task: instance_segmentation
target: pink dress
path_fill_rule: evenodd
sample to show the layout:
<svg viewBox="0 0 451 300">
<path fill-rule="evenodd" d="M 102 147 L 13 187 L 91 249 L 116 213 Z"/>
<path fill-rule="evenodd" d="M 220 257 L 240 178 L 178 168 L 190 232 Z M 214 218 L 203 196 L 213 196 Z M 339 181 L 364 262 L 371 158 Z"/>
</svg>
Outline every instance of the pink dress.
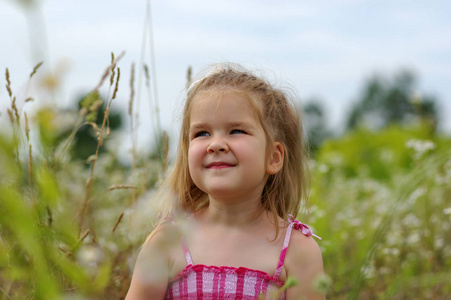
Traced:
<svg viewBox="0 0 451 300">
<path fill-rule="evenodd" d="M 193 264 L 189 251 L 185 242 L 182 243 L 187 265 L 180 273 L 169 281 L 165 297 L 165 299 L 254 299 L 286 299 L 285 291 L 281 292 L 279 290 L 285 283 L 278 279 L 283 266 L 291 234 L 292 228 L 300 230 L 304 235 L 309 236 L 314 235 L 308 226 L 294 219 L 292 215 L 288 216 L 289 225 L 287 229 L 283 245 L 275 272 L 272 276 L 265 272 L 244 267 L 210 266 L 199 264 Z"/>
</svg>

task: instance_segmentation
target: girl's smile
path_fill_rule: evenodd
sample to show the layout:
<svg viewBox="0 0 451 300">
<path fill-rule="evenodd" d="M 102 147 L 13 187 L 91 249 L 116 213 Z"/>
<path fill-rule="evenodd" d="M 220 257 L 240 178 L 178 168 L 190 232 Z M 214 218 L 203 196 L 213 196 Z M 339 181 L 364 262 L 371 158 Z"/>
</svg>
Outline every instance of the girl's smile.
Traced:
<svg viewBox="0 0 451 300">
<path fill-rule="evenodd" d="M 206 167 L 208 169 L 219 169 L 230 168 L 235 166 L 235 164 L 227 163 L 228 162 L 216 161 L 218 162 L 213 162 L 208 164 Z"/>
</svg>

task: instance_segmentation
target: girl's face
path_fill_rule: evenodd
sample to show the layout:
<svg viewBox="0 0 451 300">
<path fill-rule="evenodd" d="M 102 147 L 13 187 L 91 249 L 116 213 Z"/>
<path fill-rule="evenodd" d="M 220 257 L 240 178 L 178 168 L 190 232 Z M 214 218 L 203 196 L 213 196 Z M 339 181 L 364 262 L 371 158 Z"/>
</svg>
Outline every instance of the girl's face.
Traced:
<svg viewBox="0 0 451 300">
<path fill-rule="evenodd" d="M 260 199 L 268 174 L 266 152 L 266 140 L 264 131 L 258 119 L 254 108 L 251 104 L 250 100 L 236 92 L 227 92 L 220 93 L 214 90 L 200 92 L 193 100 L 190 116 L 189 139 L 188 162 L 190 175 L 194 183 L 203 191 L 213 198 L 228 198 L 232 197 L 237 200 L 248 197 L 256 197 Z"/>
</svg>

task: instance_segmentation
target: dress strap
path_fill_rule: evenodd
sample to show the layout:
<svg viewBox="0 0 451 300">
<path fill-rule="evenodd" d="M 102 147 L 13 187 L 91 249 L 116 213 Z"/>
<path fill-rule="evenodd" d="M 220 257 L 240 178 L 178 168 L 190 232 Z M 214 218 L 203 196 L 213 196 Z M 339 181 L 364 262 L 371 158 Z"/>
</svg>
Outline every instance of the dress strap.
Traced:
<svg viewBox="0 0 451 300">
<path fill-rule="evenodd" d="M 282 249 L 274 276 L 275 279 L 278 279 L 282 270 L 284 263 L 288 246 L 290 241 L 291 236 L 292 228 L 302 231 L 300 232 L 308 237 L 313 236 L 321 240 L 320 236 L 315 235 L 308 226 L 309 225 L 304 224 L 297 220 L 295 220 L 293 215 L 289 214 L 288 216 L 288 220 L 289 224 L 287 228 L 285 237 Z"/>
<path fill-rule="evenodd" d="M 184 238 L 182 236 L 181 242 L 185 257 L 188 265 L 193 265 L 192 259 L 190 254 L 189 251 L 188 247 Z"/>
<path fill-rule="evenodd" d="M 184 238 L 185 237 L 181 237 L 181 242 L 185 257 L 186 260 L 188 265 L 193 265 L 192 259 L 190 254 L 189 251 L 188 247 Z M 169 216 L 165 218 L 164 222 L 167 221 L 174 225 L 176 224 L 171 216 Z"/>
</svg>

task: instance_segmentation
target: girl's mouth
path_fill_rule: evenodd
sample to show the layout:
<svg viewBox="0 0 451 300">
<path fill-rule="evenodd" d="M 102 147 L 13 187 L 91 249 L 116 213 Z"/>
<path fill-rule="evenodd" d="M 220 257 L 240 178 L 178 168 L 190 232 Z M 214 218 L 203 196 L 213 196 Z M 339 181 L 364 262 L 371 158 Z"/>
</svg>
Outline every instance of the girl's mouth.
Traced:
<svg viewBox="0 0 451 300">
<path fill-rule="evenodd" d="M 233 167 L 234 165 L 229 163 L 223 162 L 214 162 L 209 164 L 205 167 L 208 169 L 220 169 Z"/>
</svg>

